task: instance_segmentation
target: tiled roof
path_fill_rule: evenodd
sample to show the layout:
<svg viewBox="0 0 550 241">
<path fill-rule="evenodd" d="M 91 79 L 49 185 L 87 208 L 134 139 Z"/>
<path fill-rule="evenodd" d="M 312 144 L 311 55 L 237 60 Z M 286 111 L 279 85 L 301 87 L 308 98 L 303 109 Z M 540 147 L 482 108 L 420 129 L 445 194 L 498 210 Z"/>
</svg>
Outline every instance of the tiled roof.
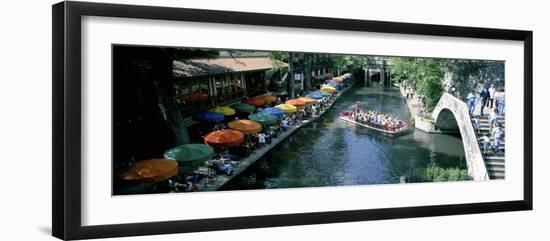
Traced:
<svg viewBox="0 0 550 241">
<path fill-rule="evenodd" d="M 202 59 L 195 59 L 177 60 L 173 62 L 173 72 L 175 77 L 186 77 L 210 75 L 215 74 L 231 72 L 237 72 L 257 70 L 267 70 L 272 68 L 273 62 L 270 57 L 220 57 L 222 58 Z M 285 67 L 288 64 L 283 63 Z"/>
</svg>

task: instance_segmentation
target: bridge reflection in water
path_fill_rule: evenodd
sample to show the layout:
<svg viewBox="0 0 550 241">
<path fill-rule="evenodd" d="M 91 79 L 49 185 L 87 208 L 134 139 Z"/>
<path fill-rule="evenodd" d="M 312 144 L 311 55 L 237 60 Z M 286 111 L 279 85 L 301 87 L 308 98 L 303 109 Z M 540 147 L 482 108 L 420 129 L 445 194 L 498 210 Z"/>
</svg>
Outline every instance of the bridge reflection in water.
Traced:
<svg viewBox="0 0 550 241">
<path fill-rule="evenodd" d="M 302 128 L 269 152 L 241 175 L 221 189 L 230 190 L 305 187 L 372 184 L 398 183 L 400 176 L 409 176 L 411 172 L 425 167 L 432 162 L 442 167 L 457 167 L 466 168 L 464 149 L 460 136 L 443 134 L 429 134 L 413 128 L 407 134 L 396 137 L 389 137 L 377 132 L 339 120 L 338 115 L 340 111 L 353 109 L 355 102 L 359 99 L 362 108 L 375 110 L 394 115 L 403 120 L 410 120 L 410 114 L 406 104 L 396 88 L 388 88 L 358 87 L 350 90 L 336 102 L 332 109 L 316 122 Z"/>
</svg>

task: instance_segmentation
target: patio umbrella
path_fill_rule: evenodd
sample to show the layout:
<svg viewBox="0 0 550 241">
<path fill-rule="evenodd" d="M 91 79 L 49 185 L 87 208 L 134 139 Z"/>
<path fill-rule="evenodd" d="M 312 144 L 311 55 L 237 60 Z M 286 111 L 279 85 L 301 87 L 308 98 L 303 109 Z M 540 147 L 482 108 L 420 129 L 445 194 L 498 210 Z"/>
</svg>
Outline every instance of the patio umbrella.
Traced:
<svg viewBox="0 0 550 241">
<path fill-rule="evenodd" d="M 323 91 L 319 91 L 323 97 L 327 97 L 332 95 L 333 94 Z"/>
<path fill-rule="evenodd" d="M 205 143 L 206 144 L 215 147 L 229 147 L 241 144 L 243 142 L 244 138 L 244 134 L 240 131 L 228 129 L 222 129 L 224 130 L 213 131 L 206 135 L 204 139 Z"/>
<path fill-rule="evenodd" d="M 220 113 L 226 116 L 234 115 L 236 113 L 234 109 L 227 107 L 222 106 L 218 106 L 209 110 L 212 112 L 215 112 Z"/>
<path fill-rule="evenodd" d="M 339 83 L 339 81 L 335 79 L 331 79 L 330 81 L 329 79 L 329 83 Z"/>
<path fill-rule="evenodd" d="M 333 82 L 329 83 L 326 85 L 334 87 L 335 89 L 339 89 L 340 86 L 339 83 L 338 83 Z"/>
<path fill-rule="evenodd" d="M 311 92 L 307 94 L 306 97 L 314 99 L 322 99 L 323 96 L 322 95 L 320 92 Z"/>
<path fill-rule="evenodd" d="M 312 104 L 318 101 L 312 98 L 305 97 L 301 97 L 297 99 L 300 100 L 306 103 L 307 104 Z"/>
<path fill-rule="evenodd" d="M 193 163 L 201 163 L 212 158 L 214 152 L 213 148 L 207 145 L 203 144 L 184 144 L 186 145 L 181 145 L 170 149 L 165 152 L 164 155 L 165 158 L 180 161 L 187 161 Z"/>
<path fill-rule="evenodd" d="M 149 183 L 153 183 L 168 179 L 174 176 L 178 173 L 179 167 L 178 163 L 174 160 L 162 159 L 151 159 L 139 161 L 120 172 L 118 176 L 121 180 Z"/>
<path fill-rule="evenodd" d="M 289 104 L 284 103 L 286 104 L 282 104 L 275 106 L 275 107 L 280 109 L 284 111 L 286 113 L 292 113 L 297 111 L 297 107 L 293 105 Z"/>
<path fill-rule="evenodd" d="M 198 121 L 207 122 L 216 122 L 223 121 L 224 119 L 224 115 L 217 112 L 201 112 L 193 116 L 193 119 Z"/>
<path fill-rule="evenodd" d="M 269 95 L 265 95 L 260 97 L 258 97 L 262 99 L 267 103 L 275 102 L 277 99 L 277 97 L 275 96 Z"/>
<path fill-rule="evenodd" d="M 243 132 L 245 134 L 254 134 L 260 132 L 262 128 L 261 124 L 257 122 L 250 120 L 236 120 L 229 123 L 228 124 L 229 128 L 239 131 Z"/>
<path fill-rule="evenodd" d="M 279 118 L 283 116 L 284 114 L 284 110 L 283 110 L 279 108 L 273 107 L 269 107 L 271 108 L 267 108 L 262 111 L 262 112 L 274 115 L 278 117 Z"/>
<path fill-rule="evenodd" d="M 271 114 L 264 112 L 260 112 L 248 116 L 248 119 L 255 121 L 263 125 L 265 125 L 276 124 L 278 120 L 278 117 L 272 114 Z"/>
<path fill-rule="evenodd" d="M 284 102 L 286 103 L 284 104 L 288 104 L 298 107 L 302 106 L 306 104 L 304 101 L 297 99 L 291 99 Z"/>
<path fill-rule="evenodd" d="M 246 100 L 245 99 L 245 103 L 258 107 L 258 106 L 262 106 L 266 104 L 266 100 L 265 100 L 261 98 L 253 97 L 254 98 L 250 98 Z"/>
<path fill-rule="evenodd" d="M 332 94 L 336 92 L 336 88 L 333 87 L 328 85 L 325 85 L 321 87 L 321 91 L 322 91 Z"/>
<path fill-rule="evenodd" d="M 248 104 L 242 103 L 237 103 L 230 106 L 230 107 L 237 111 L 237 112 L 252 113 L 254 112 L 256 108 L 253 106 Z"/>
</svg>

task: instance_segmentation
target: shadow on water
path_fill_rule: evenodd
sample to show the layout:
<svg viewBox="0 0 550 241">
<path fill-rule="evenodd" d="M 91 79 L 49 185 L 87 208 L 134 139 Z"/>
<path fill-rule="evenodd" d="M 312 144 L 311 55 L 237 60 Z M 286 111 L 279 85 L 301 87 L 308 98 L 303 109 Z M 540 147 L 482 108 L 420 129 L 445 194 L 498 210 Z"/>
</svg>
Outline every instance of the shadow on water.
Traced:
<svg viewBox="0 0 550 241">
<path fill-rule="evenodd" d="M 411 117 L 405 102 L 401 97 L 398 90 L 394 88 L 373 88 L 359 87 L 350 90 L 336 102 L 332 109 L 316 122 L 302 128 L 270 151 L 231 183 L 225 186 L 223 190 L 259 189 L 351 185 L 395 183 L 399 182 L 399 177 L 409 175 L 412 169 L 417 170 L 426 166 L 431 163 L 435 163 L 442 167 L 465 167 L 465 159 L 463 147 L 460 137 L 441 134 L 429 134 L 412 128 L 408 133 L 397 137 L 389 137 L 375 131 L 338 120 L 338 113 L 344 110 L 352 110 L 356 101 L 360 101 L 361 108 L 379 111 L 396 116 L 403 120 L 409 121 Z"/>
</svg>

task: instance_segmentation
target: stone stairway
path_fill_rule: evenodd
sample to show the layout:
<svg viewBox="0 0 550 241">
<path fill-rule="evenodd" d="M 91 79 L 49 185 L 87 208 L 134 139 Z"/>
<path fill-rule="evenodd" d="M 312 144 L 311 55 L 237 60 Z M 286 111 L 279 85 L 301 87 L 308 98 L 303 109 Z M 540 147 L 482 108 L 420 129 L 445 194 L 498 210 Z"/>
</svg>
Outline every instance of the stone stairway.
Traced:
<svg viewBox="0 0 550 241">
<path fill-rule="evenodd" d="M 478 140 L 479 147 L 482 152 L 483 157 L 490 180 L 491 179 L 505 179 L 505 141 L 506 137 L 504 137 L 500 144 L 498 153 L 494 153 L 490 147 L 490 149 L 487 154 L 484 153 L 483 148 L 483 141 L 479 139 L 486 134 L 488 135 L 492 142 L 493 140 L 490 127 L 488 115 L 479 117 L 480 122 L 480 126 L 479 131 L 476 131 L 476 135 Z M 498 122 L 502 127 L 505 132 L 505 121 L 504 117 L 498 117 Z M 472 125 L 473 123 L 473 117 L 472 119 Z"/>
</svg>

